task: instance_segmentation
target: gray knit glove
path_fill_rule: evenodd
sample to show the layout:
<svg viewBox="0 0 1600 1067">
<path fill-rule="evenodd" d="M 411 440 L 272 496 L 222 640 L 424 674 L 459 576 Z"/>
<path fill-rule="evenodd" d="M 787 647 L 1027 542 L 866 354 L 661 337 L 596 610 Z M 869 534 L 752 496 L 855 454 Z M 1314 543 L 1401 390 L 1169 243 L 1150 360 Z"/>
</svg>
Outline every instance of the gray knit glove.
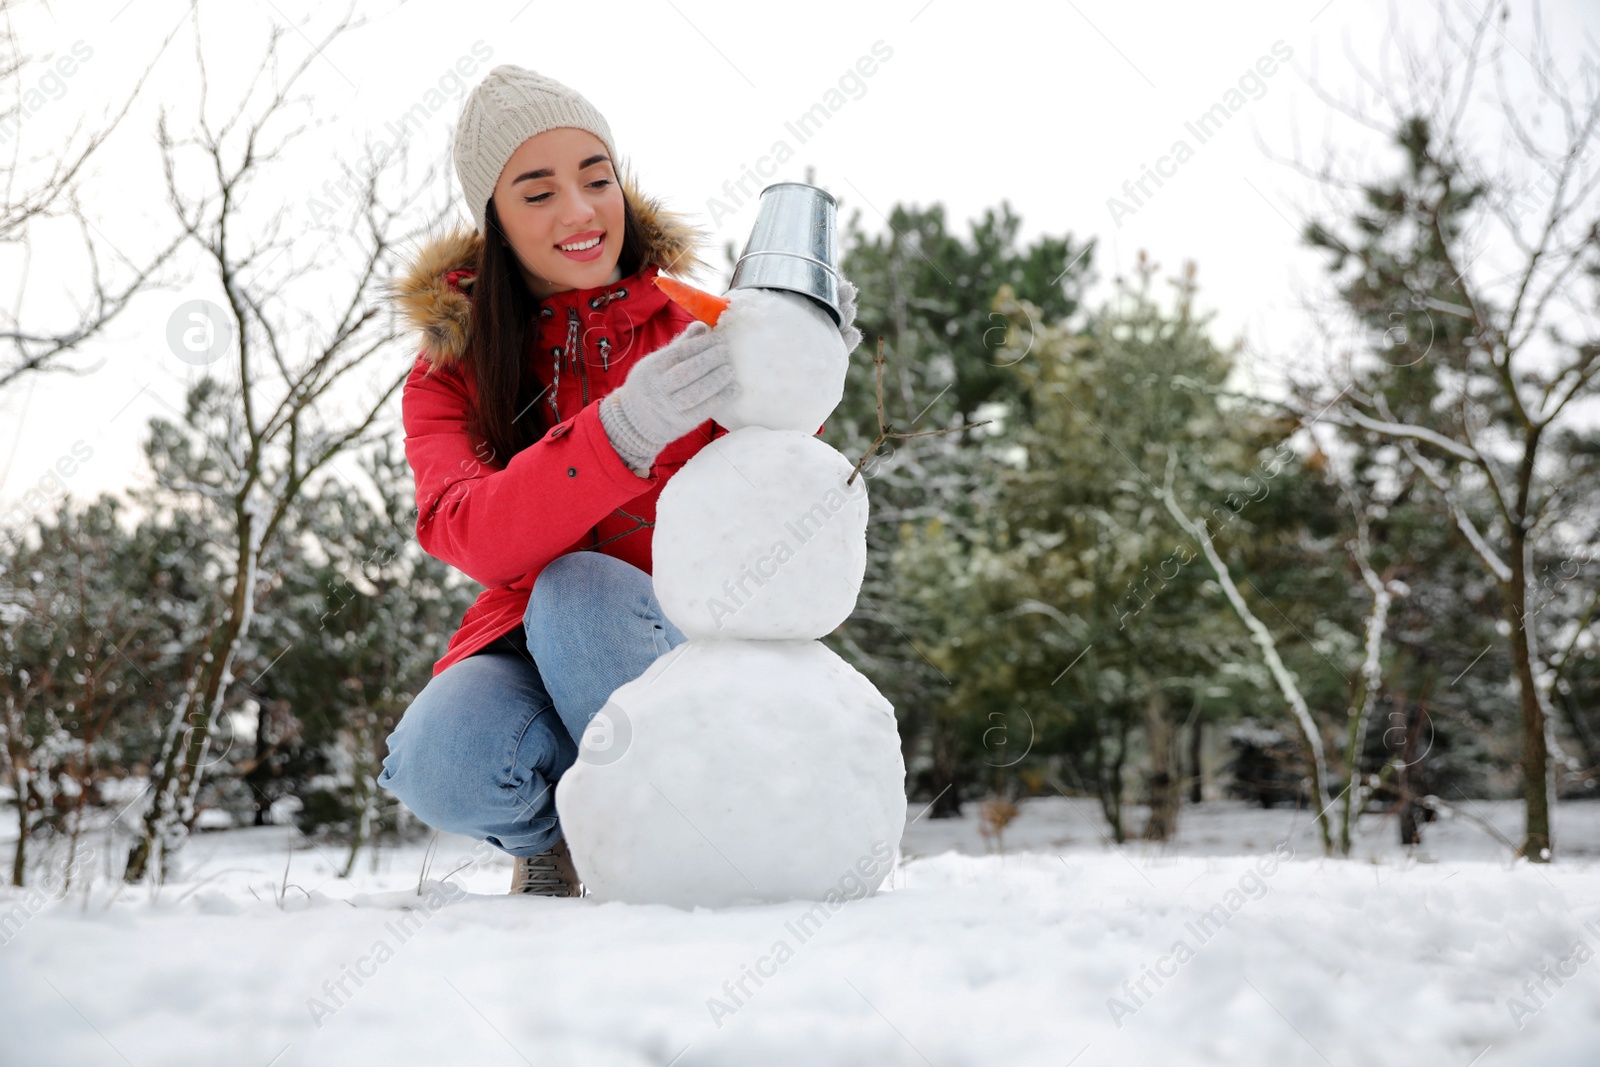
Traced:
<svg viewBox="0 0 1600 1067">
<path fill-rule="evenodd" d="M 641 477 L 649 477 L 649 469 L 662 448 L 707 420 L 712 409 L 740 393 L 726 344 L 704 322 L 695 321 L 664 347 L 639 360 L 630 370 L 622 385 L 601 400 L 600 418 L 612 446 L 628 467 Z"/>
<path fill-rule="evenodd" d="M 860 343 L 864 335 L 854 325 L 857 309 L 858 288 L 841 274 L 839 278 L 838 298 L 842 324 L 840 330 L 847 352 L 853 352 Z"/>
</svg>

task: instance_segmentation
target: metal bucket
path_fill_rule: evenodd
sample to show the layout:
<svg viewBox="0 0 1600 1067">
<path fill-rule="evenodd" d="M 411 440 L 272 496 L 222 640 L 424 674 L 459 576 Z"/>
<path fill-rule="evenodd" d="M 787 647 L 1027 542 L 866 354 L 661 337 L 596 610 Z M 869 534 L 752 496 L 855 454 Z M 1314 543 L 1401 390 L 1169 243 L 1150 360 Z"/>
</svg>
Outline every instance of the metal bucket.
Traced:
<svg viewBox="0 0 1600 1067">
<path fill-rule="evenodd" d="M 823 307 L 838 325 L 843 320 L 839 307 L 839 289 L 836 202 L 830 194 L 815 186 L 797 182 L 779 182 L 762 190 L 757 219 L 746 245 L 735 266 L 729 289 L 752 288 L 787 290 L 807 296 Z"/>
</svg>

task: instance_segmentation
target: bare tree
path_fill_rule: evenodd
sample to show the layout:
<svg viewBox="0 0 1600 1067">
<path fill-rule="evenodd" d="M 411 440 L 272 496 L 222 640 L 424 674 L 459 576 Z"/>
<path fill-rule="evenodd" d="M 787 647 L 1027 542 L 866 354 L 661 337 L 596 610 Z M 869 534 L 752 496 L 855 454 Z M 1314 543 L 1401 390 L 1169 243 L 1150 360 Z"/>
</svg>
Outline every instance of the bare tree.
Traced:
<svg viewBox="0 0 1600 1067">
<path fill-rule="evenodd" d="M 1345 761 L 1349 780 L 1342 796 L 1339 838 L 1339 853 L 1347 856 L 1351 853 L 1353 828 L 1374 789 L 1362 777 L 1362 763 L 1368 727 L 1383 687 L 1382 656 L 1390 609 L 1395 599 L 1408 595 L 1406 584 L 1393 576 L 1394 567 L 1381 577 L 1372 563 L 1370 525 L 1375 506 L 1360 499 L 1352 479 L 1337 458 L 1329 460 L 1327 468 L 1355 522 L 1356 533 L 1345 545 L 1373 602 L 1364 622 L 1364 650 L 1356 688 L 1347 712 Z"/>
<path fill-rule="evenodd" d="M 308 226 L 284 235 L 281 204 L 269 222 L 252 227 L 244 208 L 247 194 L 261 185 L 301 127 L 279 134 L 288 110 L 309 98 L 289 94 L 333 39 L 358 24 L 348 12 L 286 75 L 278 72 L 279 42 L 289 30 L 275 26 L 237 112 L 219 129 L 208 124 L 204 60 L 197 17 L 195 37 L 201 80 L 194 136 L 177 141 L 163 112 L 159 132 L 171 207 L 198 244 L 227 304 L 213 313 L 201 341 L 234 334 L 230 380 L 208 377 L 191 391 L 187 430 L 170 429 L 152 448 L 160 494 L 179 507 L 200 509 L 231 535 L 219 549 L 218 562 L 228 589 L 218 600 L 211 625 L 197 628 L 198 648 L 181 698 L 174 702 L 151 771 L 152 797 L 124 871 L 125 881 L 138 881 L 153 861 L 164 881 L 163 858 L 181 844 L 191 828 L 213 728 L 227 705 L 235 664 L 266 579 L 259 568 L 267 551 L 278 550 L 290 509 L 314 487 L 307 483 L 337 455 L 382 436 L 375 426 L 379 411 L 404 383 L 406 372 L 362 372 L 400 333 L 384 309 L 384 283 L 397 266 L 399 247 L 439 221 L 437 216 L 410 232 L 400 223 L 422 191 L 438 187 L 435 167 L 390 208 L 379 182 L 394 168 L 404 174 L 405 152 L 366 153 L 348 209 L 354 222 L 341 241 Z M 295 266 L 303 257 L 340 268 L 315 290 L 328 304 L 321 318 L 290 285 L 308 269 Z M 330 418 L 334 387 L 359 377 L 373 386 L 350 417 Z M 184 185 L 184 159 L 194 153 L 208 190 L 198 198 Z M 276 274 L 269 271 L 280 256 L 288 267 Z"/>
<path fill-rule="evenodd" d="M 30 99 L 40 95 L 40 85 L 73 69 L 78 58 L 63 54 L 51 64 L 22 50 L 15 19 L 24 5 L 15 0 L 0 0 L 0 146 L 8 147 L 3 187 L 0 191 L 0 250 L 18 256 L 23 263 L 10 310 L 0 310 L 0 339 L 10 350 L 0 361 L 0 390 L 32 373 L 57 372 L 83 375 L 99 368 L 70 366 L 66 358 L 103 330 L 136 296 L 159 285 L 158 275 L 186 237 L 180 231 L 135 264 L 111 244 L 80 203 L 78 193 L 89 166 L 138 100 L 148 77 L 189 14 L 169 31 L 158 51 L 116 111 L 85 135 L 81 121 L 63 138 L 52 132 L 42 155 L 24 155 Z M 59 218 L 76 221 L 88 269 L 73 296 L 78 306 L 66 321 L 39 322 L 27 314 L 30 264 L 41 227 Z M 122 263 L 108 271 L 104 262 L 115 257 Z"/>
<path fill-rule="evenodd" d="M 1587 58 L 1576 72 L 1565 72 L 1554 56 L 1536 8 L 1530 38 L 1522 48 L 1507 36 L 1510 8 L 1497 2 L 1479 11 L 1440 3 L 1437 40 L 1403 46 L 1399 71 L 1389 78 L 1361 69 L 1378 105 L 1353 105 L 1317 89 L 1327 103 L 1396 144 L 1406 155 L 1405 173 L 1388 183 L 1361 183 L 1327 165 L 1308 172 L 1328 190 L 1358 190 L 1363 198 L 1346 225 L 1309 228 L 1311 242 L 1333 253 L 1346 272 L 1342 300 L 1369 327 L 1387 322 L 1428 346 L 1405 367 L 1346 367 L 1344 384 L 1300 383 L 1293 404 L 1298 414 L 1395 444 L 1434 487 L 1451 521 L 1500 590 L 1519 704 L 1526 831 L 1519 853 L 1535 863 L 1553 858 L 1554 737 L 1532 598 L 1536 544 L 1560 553 L 1558 521 L 1574 488 L 1574 472 L 1552 460 L 1552 442 L 1573 428 L 1576 411 L 1600 395 L 1600 326 L 1594 317 L 1600 269 L 1600 171 L 1592 157 L 1600 127 L 1600 73 Z M 1485 120 L 1504 128 L 1499 146 L 1480 142 Z M 1535 91 L 1518 93 L 1515 84 L 1529 76 Z"/>
<path fill-rule="evenodd" d="M 1326 760 L 1320 730 L 1296 681 L 1279 654 L 1276 639 L 1248 606 L 1232 577 L 1230 566 L 1223 560 L 1203 522 L 1190 518 L 1183 509 L 1174 490 L 1174 478 L 1178 462 L 1177 452 L 1169 451 L 1164 483 L 1157 496 L 1179 527 L 1198 543 L 1231 607 L 1249 632 L 1283 697 L 1299 730 L 1309 756 L 1311 797 L 1317 808 L 1316 817 L 1325 853 L 1331 855 L 1335 846 L 1328 817 Z"/>
</svg>

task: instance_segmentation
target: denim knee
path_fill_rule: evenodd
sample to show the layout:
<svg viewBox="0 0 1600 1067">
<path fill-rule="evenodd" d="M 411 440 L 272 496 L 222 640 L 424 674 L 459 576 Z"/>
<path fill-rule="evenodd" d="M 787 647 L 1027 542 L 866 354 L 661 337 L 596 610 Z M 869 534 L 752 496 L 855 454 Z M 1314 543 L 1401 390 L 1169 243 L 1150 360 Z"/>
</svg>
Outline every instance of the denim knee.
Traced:
<svg viewBox="0 0 1600 1067">
<path fill-rule="evenodd" d="M 574 551 L 558 557 L 541 570 L 531 591 L 525 622 L 541 617 L 545 619 L 573 618 L 580 611 L 596 607 L 593 595 L 597 589 L 647 600 L 655 595 L 651 575 L 625 561 L 596 551 Z"/>
<path fill-rule="evenodd" d="M 536 855 L 560 834 L 553 800 L 555 783 L 576 758 L 577 748 L 556 713 L 533 665 L 520 656 L 495 653 L 467 657 L 430 681 L 409 706 L 389 738 L 378 785 L 402 800 L 423 822 L 438 829 L 488 841 L 515 855 Z"/>
<path fill-rule="evenodd" d="M 653 577 L 631 563 L 596 552 L 580 551 L 557 557 L 541 571 L 534 583 L 524 621 L 528 650 L 537 664 L 561 718 L 575 741 L 581 739 L 589 722 L 617 688 L 641 675 L 654 660 L 686 639 L 665 616 L 654 593 Z"/>
<path fill-rule="evenodd" d="M 665 617 L 656 598 L 652 575 L 623 560 L 594 551 L 577 551 L 557 557 L 541 571 L 535 581 L 524 616 L 524 627 L 529 650 L 537 658 L 538 647 L 550 648 L 551 644 L 570 644 L 570 635 L 581 632 L 602 639 L 633 631 L 641 621 L 661 634 L 655 656 L 687 640 L 678 627 Z"/>
</svg>

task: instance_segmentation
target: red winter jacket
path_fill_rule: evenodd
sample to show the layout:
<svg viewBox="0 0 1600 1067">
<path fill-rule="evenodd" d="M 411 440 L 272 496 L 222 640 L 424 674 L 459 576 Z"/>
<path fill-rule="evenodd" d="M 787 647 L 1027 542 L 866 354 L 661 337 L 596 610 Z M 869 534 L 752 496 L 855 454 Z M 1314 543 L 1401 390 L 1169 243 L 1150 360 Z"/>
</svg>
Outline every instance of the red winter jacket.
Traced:
<svg viewBox="0 0 1600 1067">
<path fill-rule="evenodd" d="M 668 479 L 707 442 L 728 431 L 710 420 L 663 448 L 646 479 L 632 472 L 614 450 L 600 422 L 598 400 L 622 383 L 633 364 L 676 337 L 694 320 L 652 282 L 663 267 L 694 268 L 696 231 L 624 183 L 646 236 L 641 270 L 609 286 L 559 293 L 541 302 L 539 329 L 528 354 L 541 385 L 555 387 L 539 399 L 551 429 L 504 465 L 479 459 L 488 449 L 465 430 L 475 386 L 464 359 L 470 328 L 470 291 L 481 235 L 464 229 L 428 243 L 393 287 L 402 315 L 423 333 L 424 344 L 402 392 L 406 455 L 415 477 L 418 539 L 424 550 L 487 587 L 465 614 L 433 671 L 434 675 L 521 626 L 535 578 L 548 563 L 567 552 L 597 549 L 650 572 L 655 503 Z"/>
</svg>

